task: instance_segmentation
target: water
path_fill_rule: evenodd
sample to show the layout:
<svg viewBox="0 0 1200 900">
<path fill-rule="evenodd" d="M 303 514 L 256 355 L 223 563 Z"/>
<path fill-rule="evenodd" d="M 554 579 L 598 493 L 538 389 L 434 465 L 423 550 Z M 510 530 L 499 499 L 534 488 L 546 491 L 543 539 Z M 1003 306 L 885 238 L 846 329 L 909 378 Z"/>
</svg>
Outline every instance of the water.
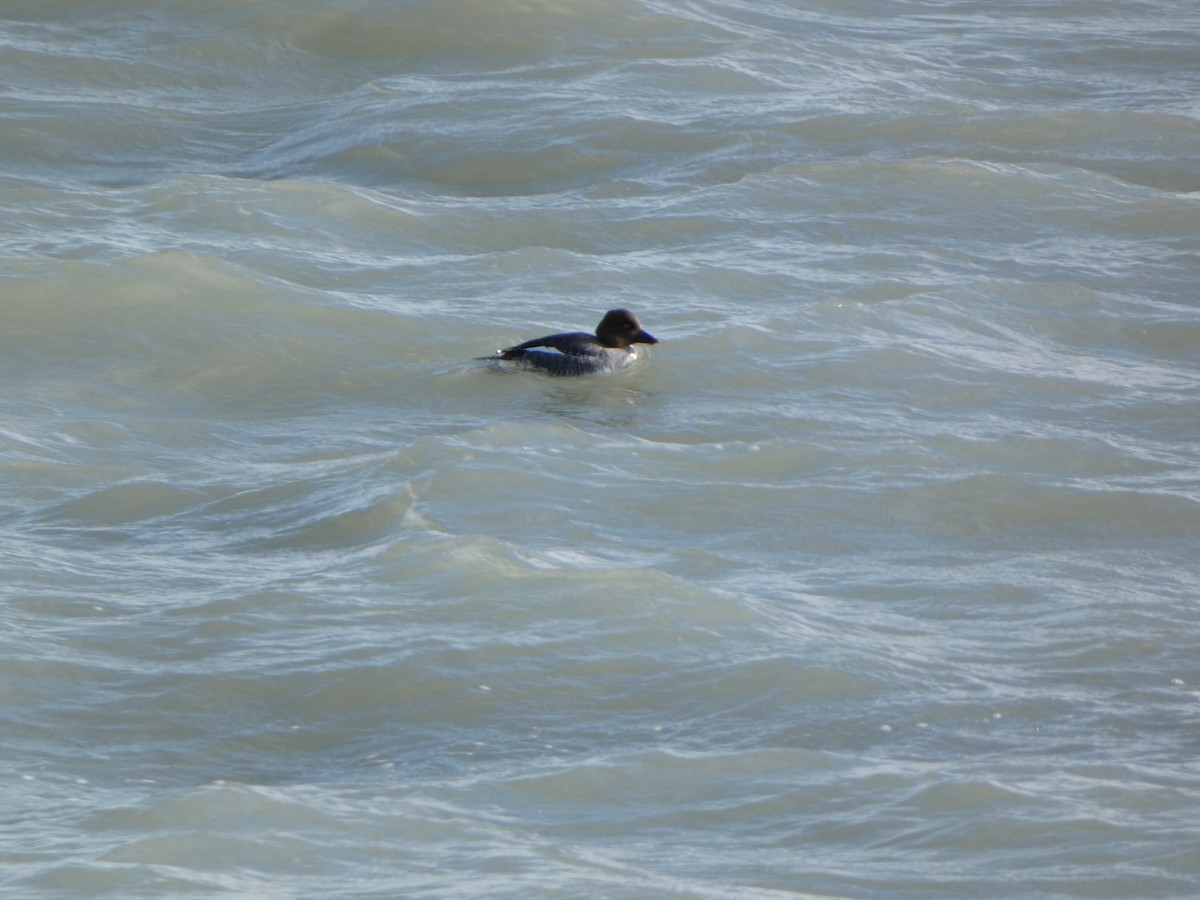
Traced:
<svg viewBox="0 0 1200 900">
<path fill-rule="evenodd" d="M 1200 573 L 1200 312 L 1200 12 L 1187 1 L 559 0 L 167 2 L 8 0 L 0 27 L 0 491 L 0 733 L 3 744 L 0 891 L 11 897 L 1190 897 L 1200 893 Z M 611 307 L 631 307 L 662 342 L 631 373 L 580 381 L 496 372 L 473 358 L 548 331 L 586 329 Z"/>
</svg>

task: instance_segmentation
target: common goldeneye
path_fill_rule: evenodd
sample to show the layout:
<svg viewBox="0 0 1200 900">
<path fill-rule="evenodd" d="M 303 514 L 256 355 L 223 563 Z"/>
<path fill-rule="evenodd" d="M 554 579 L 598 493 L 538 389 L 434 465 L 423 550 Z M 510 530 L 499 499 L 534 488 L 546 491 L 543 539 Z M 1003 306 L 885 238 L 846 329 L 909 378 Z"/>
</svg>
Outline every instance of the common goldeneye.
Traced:
<svg viewBox="0 0 1200 900">
<path fill-rule="evenodd" d="M 498 351 L 498 360 L 519 361 L 524 367 L 541 370 L 553 375 L 579 375 L 611 372 L 631 365 L 637 358 L 635 343 L 655 344 L 660 341 L 642 329 L 638 316 L 626 309 L 615 309 L 607 312 L 597 327 L 594 335 L 582 332 L 554 334 L 532 340 Z"/>
</svg>

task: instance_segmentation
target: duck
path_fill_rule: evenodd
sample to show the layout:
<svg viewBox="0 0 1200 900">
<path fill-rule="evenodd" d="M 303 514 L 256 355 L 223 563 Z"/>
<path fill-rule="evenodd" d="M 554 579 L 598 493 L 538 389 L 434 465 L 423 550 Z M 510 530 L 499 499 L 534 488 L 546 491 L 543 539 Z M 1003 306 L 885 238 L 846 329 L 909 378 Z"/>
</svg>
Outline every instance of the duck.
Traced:
<svg viewBox="0 0 1200 900">
<path fill-rule="evenodd" d="M 606 312 L 593 333 L 573 332 L 553 334 L 530 340 L 498 351 L 496 359 L 517 362 L 521 367 L 559 376 L 573 376 L 614 372 L 631 366 L 639 358 L 634 344 L 658 344 L 659 340 L 644 330 L 638 316 L 626 309 L 613 309 Z"/>
</svg>

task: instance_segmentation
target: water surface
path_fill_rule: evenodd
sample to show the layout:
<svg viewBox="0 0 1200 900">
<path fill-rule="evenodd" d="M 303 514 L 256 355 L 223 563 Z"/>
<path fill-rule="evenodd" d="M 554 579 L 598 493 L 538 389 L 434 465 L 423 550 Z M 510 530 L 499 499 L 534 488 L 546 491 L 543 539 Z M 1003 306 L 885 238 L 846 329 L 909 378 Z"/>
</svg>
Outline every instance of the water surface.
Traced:
<svg viewBox="0 0 1200 900">
<path fill-rule="evenodd" d="M 3 891 L 10 896 L 682 897 L 1192 897 L 1200 890 L 1199 442 L 1200 16 L 1189 2 L 586 0 L 230 3 L 10 2 L 0 26 L 0 591 Z M 624 305 L 662 340 L 633 371 L 595 380 L 500 372 L 475 358 L 545 332 L 585 329 Z"/>
</svg>

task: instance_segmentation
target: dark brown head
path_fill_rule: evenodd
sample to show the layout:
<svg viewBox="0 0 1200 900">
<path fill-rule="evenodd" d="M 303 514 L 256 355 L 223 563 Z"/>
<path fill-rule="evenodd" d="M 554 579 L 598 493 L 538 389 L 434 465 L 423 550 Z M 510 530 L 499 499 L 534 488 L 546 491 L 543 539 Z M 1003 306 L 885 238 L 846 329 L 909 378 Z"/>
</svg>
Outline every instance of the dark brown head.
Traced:
<svg viewBox="0 0 1200 900">
<path fill-rule="evenodd" d="M 603 346 L 613 348 L 626 348 L 636 343 L 655 344 L 660 341 L 642 329 L 638 316 L 626 309 L 615 309 L 607 312 L 595 330 L 597 338 Z"/>
</svg>

